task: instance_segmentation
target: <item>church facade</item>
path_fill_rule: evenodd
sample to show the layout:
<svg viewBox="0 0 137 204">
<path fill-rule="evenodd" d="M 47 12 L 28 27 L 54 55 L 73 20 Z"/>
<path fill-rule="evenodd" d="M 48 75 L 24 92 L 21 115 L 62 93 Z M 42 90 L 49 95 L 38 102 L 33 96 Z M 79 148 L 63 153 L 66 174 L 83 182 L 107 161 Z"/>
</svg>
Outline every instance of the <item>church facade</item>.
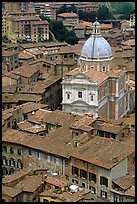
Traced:
<svg viewBox="0 0 137 204">
<path fill-rule="evenodd" d="M 126 72 L 122 70 L 113 69 L 112 64 L 112 58 L 113 60 L 111 48 L 108 42 L 101 36 L 100 31 L 100 24 L 96 21 L 93 25 L 93 33 L 90 37 L 84 44 L 81 51 L 81 55 L 79 59 L 78 68 L 71 71 L 63 78 L 62 85 L 63 97 L 62 106 L 62 110 L 67 112 L 71 112 L 77 114 L 91 114 L 95 117 L 99 117 L 112 118 L 117 119 L 124 116 L 130 111 L 129 106 L 129 90 L 127 84 L 127 79 Z"/>
</svg>

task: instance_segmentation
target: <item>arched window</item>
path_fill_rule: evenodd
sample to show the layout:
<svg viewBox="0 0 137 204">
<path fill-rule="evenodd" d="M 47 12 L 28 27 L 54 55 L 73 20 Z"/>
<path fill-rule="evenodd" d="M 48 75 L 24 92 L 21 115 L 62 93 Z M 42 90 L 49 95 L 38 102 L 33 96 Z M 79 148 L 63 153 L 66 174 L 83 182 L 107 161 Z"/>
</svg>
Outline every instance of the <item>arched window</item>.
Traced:
<svg viewBox="0 0 137 204">
<path fill-rule="evenodd" d="M 12 158 L 10 158 L 9 163 L 9 165 L 15 167 L 15 160 Z"/>
<path fill-rule="evenodd" d="M 3 165 L 8 165 L 8 162 L 6 157 L 4 156 L 2 157 Z"/>
</svg>

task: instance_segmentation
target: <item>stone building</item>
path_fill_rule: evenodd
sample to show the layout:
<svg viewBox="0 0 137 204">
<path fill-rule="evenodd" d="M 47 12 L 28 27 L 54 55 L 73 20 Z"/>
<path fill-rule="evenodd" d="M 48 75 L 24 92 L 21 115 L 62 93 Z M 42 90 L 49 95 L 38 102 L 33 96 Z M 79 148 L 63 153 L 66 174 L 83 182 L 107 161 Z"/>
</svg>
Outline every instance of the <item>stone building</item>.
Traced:
<svg viewBox="0 0 137 204">
<path fill-rule="evenodd" d="M 62 82 L 63 97 L 62 104 L 62 108 L 64 111 L 71 112 L 78 114 L 82 114 L 91 113 L 96 117 L 100 116 L 107 118 L 113 118 L 117 119 L 126 115 L 130 111 L 129 104 L 129 90 L 126 83 L 127 76 L 125 71 L 117 69 L 113 69 L 112 64 L 112 58 L 113 60 L 111 48 L 108 42 L 101 36 L 100 31 L 100 24 L 96 21 L 93 25 L 93 33 L 89 39 L 85 42 L 82 48 L 80 57 L 79 58 L 78 67 L 67 74 L 64 78 Z"/>
</svg>

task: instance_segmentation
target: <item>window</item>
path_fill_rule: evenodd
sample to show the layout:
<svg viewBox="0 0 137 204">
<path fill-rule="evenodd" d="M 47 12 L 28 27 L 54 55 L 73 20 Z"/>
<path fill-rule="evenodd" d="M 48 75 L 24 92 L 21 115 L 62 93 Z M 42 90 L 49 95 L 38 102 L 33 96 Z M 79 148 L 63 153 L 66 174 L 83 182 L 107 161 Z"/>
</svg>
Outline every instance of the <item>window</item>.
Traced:
<svg viewBox="0 0 137 204">
<path fill-rule="evenodd" d="M 103 71 L 104 73 L 106 71 L 106 67 L 104 65 L 102 69 Z"/>
<path fill-rule="evenodd" d="M 78 98 L 82 98 L 82 92 L 78 92 Z"/>
<path fill-rule="evenodd" d="M 80 169 L 80 177 L 86 179 L 87 179 L 87 172 L 84 170 Z"/>
<path fill-rule="evenodd" d="M 6 152 L 7 154 L 7 147 L 6 146 L 2 146 L 2 152 Z"/>
<path fill-rule="evenodd" d="M 48 155 L 48 163 L 52 162 L 51 161 L 51 157 L 52 156 Z"/>
<path fill-rule="evenodd" d="M 67 99 L 70 99 L 70 93 L 67 93 Z"/>
<path fill-rule="evenodd" d="M 93 101 L 93 95 L 91 95 L 91 101 Z"/>
<path fill-rule="evenodd" d="M 114 192 L 113 198 L 113 202 L 118 202 L 118 198 L 116 194 Z"/>
<path fill-rule="evenodd" d="M 106 198 L 107 198 L 107 192 L 101 190 L 101 197 Z"/>
<path fill-rule="evenodd" d="M 85 188 L 86 184 L 85 186 L 85 183 L 82 183 L 82 187 Z"/>
<path fill-rule="evenodd" d="M 49 200 L 45 199 L 43 199 L 43 202 L 49 202 Z"/>
<path fill-rule="evenodd" d="M 6 157 L 4 157 L 2 158 L 3 162 L 3 165 L 8 165 L 8 162 Z"/>
<path fill-rule="evenodd" d="M 14 152 L 14 148 L 12 147 L 10 147 L 10 153 L 13 154 Z"/>
<path fill-rule="evenodd" d="M 133 158 L 133 164 L 135 164 L 135 155 Z"/>
<path fill-rule="evenodd" d="M 32 156 L 32 152 L 31 149 L 28 149 L 28 155 L 31 156 Z"/>
<path fill-rule="evenodd" d="M 94 181 L 96 184 L 96 174 L 93 173 L 89 173 L 89 181 Z"/>
<path fill-rule="evenodd" d="M 20 159 L 18 159 L 17 163 L 17 167 L 20 168 L 22 168 L 22 163 Z"/>
<path fill-rule="evenodd" d="M 18 155 L 21 155 L 21 149 L 18 149 L 17 151 Z"/>
<path fill-rule="evenodd" d="M 72 175 L 76 175 L 79 176 L 79 169 L 76 167 L 72 166 Z"/>
<path fill-rule="evenodd" d="M 74 184 L 78 184 L 78 180 L 74 179 L 72 179 L 72 181 Z"/>
<path fill-rule="evenodd" d="M 40 156 L 39 152 L 36 152 L 36 157 L 39 158 L 40 158 Z"/>
<path fill-rule="evenodd" d="M 121 196 L 119 196 L 119 202 L 123 202 L 123 197 Z"/>
<path fill-rule="evenodd" d="M 89 190 L 90 189 L 92 194 L 96 194 L 96 188 L 92 186 L 89 186 Z"/>
<path fill-rule="evenodd" d="M 9 165 L 15 167 L 15 161 L 12 157 L 9 161 Z"/>
<path fill-rule="evenodd" d="M 2 172 L 3 176 L 6 175 L 8 175 L 8 171 L 6 167 L 3 167 Z"/>
<path fill-rule="evenodd" d="M 11 127 L 10 126 L 10 122 L 11 121 L 7 122 L 7 128 Z"/>
<path fill-rule="evenodd" d="M 58 158 L 56 158 L 56 165 L 59 166 L 60 164 L 60 159 Z"/>
<path fill-rule="evenodd" d="M 68 167 L 68 161 L 65 160 L 65 167 Z"/>
<path fill-rule="evenodd" d="M 108 187 L 108 179 L 106 177 L 100 176 L 100 185 L 106 185 L 104 186 Z"/>
</svg>

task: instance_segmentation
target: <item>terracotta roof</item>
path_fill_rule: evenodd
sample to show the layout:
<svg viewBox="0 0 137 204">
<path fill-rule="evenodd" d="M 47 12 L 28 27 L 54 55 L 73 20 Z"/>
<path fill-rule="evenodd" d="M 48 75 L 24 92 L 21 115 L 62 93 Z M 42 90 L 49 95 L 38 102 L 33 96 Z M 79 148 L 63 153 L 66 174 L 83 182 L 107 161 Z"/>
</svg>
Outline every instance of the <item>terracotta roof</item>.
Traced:
<svg viewBox="0 0 137 204">
<path fill-rule="evenodd" d="M 72 142 L 72 133 L 69 129 L 68 126 L 71 122 L 72 123 L 80 117 L 72 115 L 71 117 L 66 117 L 70 115 L 68 114 L 67 114 L 62 117 L 62 121 L 64 117 L 64 119 L 63 123 L 66 123 L 66 127 L 65 125 L 64 128 L 60 128 L 50 131 L 46 137 L 38 137 L 37 135 L 31 134 L 31 136 L 25 132 L 24 132 L 17 130 L 9 129 L 4 132 L 3 139 L 2 137 L 3 142 L 15 143 L 16 144 L 25 146 L 40 150 L 45 152 L 49 152 L 52 154 L 54 154 L 65 157 L 67 158 L 69 153 L 71 152 L 73 148 L 75 148 Z M 39 119 L 36 120 L 35 118 L 34 123 L 41 123 L 41 120 L 39 116 Z M 43 112 L 43 116 L 46 117 L 46 112 L 49 112 L 46 110 L 44 111 Z M 56 119 L 56 118 L 54 114 L 52 115 L 51 113 L 51 119 L 53 120 L 52 116 L 53 117 Z M 48 119 L 47 121 L 50 123 L 51 121 Z M 38 111 L 37 111 L 35 115 L 34 116 L 36 115 Z M 61 121 L 60 119 L 59 122 Z"/>
<path fill-rule="evenodd" d="M 43 123 L 48 123 L 54 125 L 58 124 L 59 125 L 63 127 L 68 127 L 72 124 L 72 120 L 73 121 L 78 117 L 75 117 L 73 114 L 65 112 L 59 110 L 51 111 L 44 110 L 45 111 L 41 110 L 43 109 L 39 110 L 39 113 L 37 110 L 36 114 L 28 118 L 30 119 L 27 119 L 31 122 L 33 122 L 35 118 L 36 120 L 39 119 L 40 119 L 37 114 L 39 114 L 40 111 L 42 113 L 43 111 L 43 117 L 41 119 Z M 66 117 L 67 119 L 67 124 L 66 121 Z"/>
<path fill-rule="evenodd" d="M 133 186 L 129 188 L 125 193 L 126 197 L 127 196 L 135 197 L 135 186 Z"/>
<path fill-rule="evenodd" d="M 44 20 L 39 20 L 41 21 L 34 21 L 30 23 L 33 25 L 45 25 L 49 24 L 48 21 Z"/>
<path fill-rule="evenodd" d="M 77 14 L 72 12 L 73 13 L 64 13 L 58 14 L 58 17 L 68 17 L 66 18 L 71 17 L 78 17 L 78 15 Z"/>
<path fill-rule="evenodd" d="M 89 125 L 94 121 L 96 120 L 92 118 L 94 117 L 87 115 L 83 117 L 74 123 L 73 123 L 71 127 L 72 129 L 76 129 L 80 130 L 89 131 L 93 129 L 95 129 Z"/>
<path fill-rule="evenodd" d="M 44 53 L 40 50 L 30 50 L 32 51 L 28 50 L 26 50 L 34 55 L 39 55 Z"/>
<path fill-rule="evenodd" d="M 125 73 L 126 72 L 120 69 L 115 70 L 117 69 L 112 69 L 108 72 L 108 76 L 113 77 L 119 78 L 121 75 Z"/>
<path fill-rule="evenodd" d="M 63 201 L 70 202 L 77 202 L 81 200 L 82 200 L 82 199 L 84 196 L 85 195 L 91 191 L 88 189 L 84 189 L 84 191 L 82 192 L 78 191 L 76 192 L 71 194 L 71 193 L 66 191 L 61 193 L 62 194 L 53 193 L 53 190 L 45 190 L 44 192 L 40 193 L 40 196 L 49 196 L 47 197 L 51 196 L 55 196 L 53 197 L 58 198 Z"/>
<path fill-rule="evenodd" d="M 20 178 L 22 178 L 26 175 L 30 174 L 32 170 L 29 166 L 28 168 L 22 169 L 19 171 L 18 171 L 13 174 L 9 175 L 7 175 L 3 178 L 2 179 L 2 184 L 6 185 L 10 185 L 10 183 L 14 182 L 16 179 L 16 181 Z M 11 185 L 13 185 L 12 183 Z"/>
<path fill-rule="evenodd" d="M 100 24 L 100 26 L 101 28 L 99 29 L 112 29 L 112 24 Z"/>
<path fill-rule="evenodd" d="M 45 182 L 56 186 L 61 187 L 68 184 L 69 183 L 71 183 L 65 179 L 67 178 L 63 178 L 59 176 L 55 176 L 49 175 L 45 180 Z"/>
<path fill-rule="evenodd" d="M 117 184 L 119 186 L 123 189 L 125 190 L 130 189 L 128 188 L 134 185 L 135 185 L 135 180 L 133 176 L 127 175 L 125 176 L 124 176 L 120 178 L 113 180 L 113 183 Z"/>
<path fill-rule="evenodd" d="M 6 196 L 14 198 L 16 196 L 22 192 L 22 190 L 21 189 L 17 189 L 13 188 L 3 185 L 2 186 L 2 195 L 5 196 L 6 194 Z"/>
<path fill-rule="evenodd" d="M 40 21 L 40 18 L 39 17 L 31 16 L 23 16 L 19 17 L 13 17 L 11 18 L 15 21 Z"/>
<path fill-rule="evenodd" d="M 3 57 L 7 57 L 19 54 L 19 52 L 18 51 L 4 50 L 2 48 L 2 55 Z"/>
<path fill-rule="evenodd" d="M 46 128 L 41 126 L 41 124 L 39 128 L 35 128 L 34 124 L 31 123 L 25 120 L 26 121 L 23 121 L 19 123 L 18 123 L 17 127 L 18 125 L 19 130 L 28 132 L 36 134 L 41 132 L 45 132 L 46 130 Z"/>
<path fill-rule="evenodd" d="M 26 11 L 20 12 L 22 11 L 15 11 L 10 13 L 13 14 L 24 14 L 22 15 L 28 14 L 26 15 L 31 14 L 36 14 L 36 11 L 34 11 L 28 10 L 30 11 Z"/>
<path fill-rule="evenodd" d="M 11 72 L 9 72 L 4 75 L 6 76 L 14 79 L 18 79 L 17 80 L 21 78 L 21 76 L 19 76 Z"/>
<path fill-rule="evenodd" d="M 32 102 L 38 102 L 42 100 L 42 97 L 40 95 L 30 94 L 32 93 L 28 94 L 30 93 L 17 94 L 13 95 L 15 94 L 6 93 L 5 93 L 3 94 L 2 95 L 2 103 L 13 103 L 11 102 L 15 103 L 21 100 L 21 101 Z M 13 92 L 15 93 L 15 91 Z"/>
<path fill-rule="evenodd" d="M 130 39 L 128 40 L 127 40 L 121 43 L 122 45 L 129 46 L 135 46 L 135 39 Z"/>
<path fill-rule="evenodd" d="M 75 158 L 86 161 L 95 165 L 103 167 L 107 169 L 111 169 L 112 168 L 116 165 L 122 160 L 135 151 L 135 147 L 123 144 L 118 142 L 119 141 L 114 141 L 109 138 L 103 138 L 99 136 L 95 136 L 82 146 L 83 147 L 78 146 L 70 155 Z M 108 153 L 109 151 L 109 155 Z"/>
<path fill-rule="evenodd" d="M 37 72 L 38 72 L 38 67 L 34 66 L 36 65 L 31 65 L 31 66 L 28 64 L 26 64 L 12 71 L 11 72 L 17 75 L 22 76 L 28 78 L 29 78 Z"/>
<path fill-rule="evenodd" d="M 39 175 L 27 175 L 24 179 L 14 186 L 15 189 L 22 189 L 22 191 L 29 192 L 35 192 L 41 185 L 42 187 L 42 178 L 40 177 L 37 176 Z"/>
<path fill-rule="evenodd" d="M 19 55 L 19 59 L 30 59 L 35 57 L 35 55 L 31 54 L 32 53 L 25 51 L 27 50 L 24 50 L 20 52 Z"/>
<path fill-rule="evenodd" d="M 91 82 L 97 83 L 100 84 L 108 78 L 108 77 L 107 73 L 103 72 L 99 72 L 99 71 L 93 69 L 89 69 L 89 70 L 83 72 L 83 74 L 89 78 L 90 78 Z M 67 75 L 75 75 L 79 73 L 79 68 L 77 68 L 67 73 Z"/>
<path fill-rule="evenodd" d="M 124 127 L 114 125 L 112 124 L 104 123 L 102 124 L 98 124 L 98 127 L 97 127 L 99 130 L 111 133 L 118 134 L 122 129 L 123 131 Z"/>
<path fill-rule="evenodd" d="M 38 103 L 32 102 L 27 102 L 29 103 L 25 103 L 19 106 L 23 107 L 22 108 L 24 114 L 29 113 L 33 111 L 36 111 L 42 108 L 43 109 L 47 109 L 47 105 L 45 104 Z"/>
</svg>

